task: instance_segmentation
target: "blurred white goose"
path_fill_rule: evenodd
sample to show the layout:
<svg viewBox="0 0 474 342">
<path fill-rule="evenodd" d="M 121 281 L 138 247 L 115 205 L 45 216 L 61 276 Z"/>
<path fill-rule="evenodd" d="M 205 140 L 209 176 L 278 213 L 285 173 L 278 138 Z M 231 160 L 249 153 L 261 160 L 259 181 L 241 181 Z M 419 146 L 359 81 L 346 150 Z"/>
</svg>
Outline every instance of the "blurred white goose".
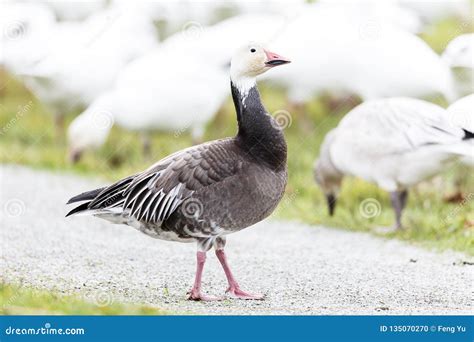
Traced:
<svg viewBox="0 0 474 342">
<path fill-rule="evenodd" d="M 378 22 L 391 25 L 409 32 L 416 33 L 420 31 L 422 27 L 420 17 L 411 9 L 406 8 L 402 6 L 395 0 L 321 0 L 317 2 L 323 4 L 333 10 L 339 12 L 342 16 L 346 12 L 350 12 L 352 16 L 356 16 L 370 20 L 375 24 Z"/>
<path fill-rule="evenodd" d="M 237 13 L 242 14 L 275 14 L 282 15 L 289 19 L 293 18 L 304 10 L 307 0 L 278 1 L 270 0 L 257 0 L 247 1 L 235 0 L 231 0 L 226 2 L 231 8 L 236 10 Z"/>
<path fill-rule="evenodd" d="M 284 16 L 286 18 L 290 18 L 300 11 L 301 7 L 305 0 L 280 1 L 268 0 L 257 0 L 245 1 L 233 0 L 206 2 L 191 0 L 169 1 L 144 1 L 132 2 L 128 0 L 113 0 L 111 5 L 126 10 L 130 7 L 134 10 L 141 9 L 143 13 L 151 17 L 163 30 L 166 37 L 181 31 L 190 40 L 199 39 L 199 36 L 207 31 L 209 25 L 216 25 L 216 32 L 225 29 L 237 33 L 238 29 L 232 30 L 231 26 L 236 26 L 241 19 L 237 18 L 259 17 L 263 20 L 259 26 L 255 20 L 252 27 L 245 25 L 239 25 L 242 33 L 249 32 L 254 29 L 257 36 L 251 37 L 242 37 L 234 34 L 230 37 L 246 42 L 250 40 L 259 41 L 263 39 L 257 35 L 260 30 L 273 30 L 275 22 L 268 26 L 268 18 L 272 15 Z M 232 19 L 228 25 L 226 19 Z M 222 31 L 219 37 L 224 36 Z M 228 39 L 225 43 L 233 40 Z"/>
<path fill-rule="evenodd" d="M 246 14 L 236 16 L 222 21 L 214 25 L 205 27 L 196 23 L 188 27 L 182 32 L 175 34 L 164 41 L 162 46 L 168 49 L 185 54 L 199 55 L 203 61 L 216 67 L 228 66 L 236 46 L 243 45 L 250 41 L 269 42 L 273 40 L 284 28 L 287 24 L 286 16 L 274 14 Z"/>
<path fill-rule="evenodd" d="M 200 60 L 198 55 L 183 55 L 179 52 L 158 48 L 153 52 L 133 62 L 122 71 L 115 86 L 108 92 L 102 95 L 71 123 L 68 133 L 70 155 L 73 161 L 77 161 L 84 150 L 100 147 L 105 142 L 113 122 L 129 130 L 142 131 L 149 131 L 153 130 L 170 131 L 178 135 L 187 130 L 191 130 L 194 140 L 201 139 L 205 124 L 217 113 L 227 96 L 227 70 L 215 68 Z"/>
<path fill-rule="evenodd" d="M 458 100 L 449 106 L 447 110 L 453 123 L 458 126 L 470 132 L 474 132 L 474 94 L 471 94 Z M 470 156 L 462 157 L 462 162 L 468 165 L 474 166 L 474 152 Z"/>
<path fill-rule="evenodd" d="M 54 26 L 50 32 L 44 37 L 50 47 L 47 53 L 33 65 L 17 65 L 14 60 L 6 63 L 8 69 L 21 76 L 29 88 L 43 103 L 47 105 L 56 116 L 64 114 L 75 108 L 87 106 L 98 96 L 106 90 L 112 87 L 120 70 L 130 61 L 157 46 L 158 42 L 154 26 L 137 13 L 131 12 L 126 13 L 115 10 L 107 10 L 96 14 L 81 23 L 61 23 Z M 24 51 L 25 54 L 30 48 L 27 44 Z"/>
<path fill-rule="evenodd" d="M 190 0 L 170 1 L 140 1 L 118 0 L 111 0 L 111 6 L 119 9 L 125 11 L 131 10 L 135 11 L 139 10 L 145 15 L 152 19 L 155 23 L 159 24 L 161 31 L 166 37 L 179 31 L 196 28 L 196 26 L 205 26 L 214 23 L 220 19 L 223 14 L 228 13 L 229 1 L 204 2 Z"/>
<path fill-rule="evenodd" d="M 99 11 L 105 8 L 106 4 L 106 0 L 98 0 L 76 1 L 65 1 L 43 0 L 34 0 L 35 2 L 39 2 L 44 4 L 48 6 L 52 9 L 59 21 L 78 21 L 83 20 L 94 13 Z"/>
<path fill-rule="evenodd" d="M 382 97 L 401 96 L 422 97 L 428 95 L 441 93 L 449 99 L 453 99 L 453 88 L 450 70 L 436 53 L 420 38 L 396 27 L 376 15 L 366 15 L 360 11 L 337 11 L 338 7 L 324 4 L 309 5 L 303 15 L 292 22 L 274 44 L 280 49 L 284 48 L 286 53 L 295 57 L 295 63 L 266 78 L 276 83 L 281 83 L 289 89 L 290 100 L 295 103 L 303 103 L 319 92 L 324 91 L 356 93 L 364 99 L 373 99 Z"/>
<path fill-rule="evenodd" d="M 458 36 L 451 41 L 446 48 L 442 55 L 444 60 L 452 67 L 462 67 L 474 69 L 474 32 L 469 34 L 465 34 Z"/>
<path fill-rule="evenodd" d="M 463 156 L 468 156 L 474 154 L 474 134 L 453 124 L 445 110 L 439 106 L 421 100 L 406 98 L 392 98 L 369 101 L 356 107 L 345 116 L 337 127 L 326 136 L 322 145 L 319 158 L 315 164 L 315 179 L 325 194 L 328 202 L 329 212 L 333 214 L 339 189 L 344 175 L 358 176 L 369 182 L 373 182 L 386 191 L 390 192 L 392 204 L 396 214 L 396 228 L 402 228 L 401 215 L 406 203 L 409 188 L 441 171 L 446 167 Z"/>
<path fill-rule="evenodd" d="M 474 79 L 474 33 L 469 34 L 463 34 L 453 39 L 448 45 L 442 55 L 443 60 L 451 67 L 455 80 L 457 95 L 460 97 L 474 92 L 474 87 L 473 83 Z"/>
<path fill-rule="evenodd" d="M 0 64 L 7 66 L 28 66 L 34 64 L 44 56 L 48 50 L 48 42 L 47 37 L 52 28 L 56 24 L 54 14 L 48 7 L 41 4 L 4 2 L 2 6 L 0 14 L 0 31 L 1 29 L 0 43 L 2 47 L 0 50 Z"/>
</svg>

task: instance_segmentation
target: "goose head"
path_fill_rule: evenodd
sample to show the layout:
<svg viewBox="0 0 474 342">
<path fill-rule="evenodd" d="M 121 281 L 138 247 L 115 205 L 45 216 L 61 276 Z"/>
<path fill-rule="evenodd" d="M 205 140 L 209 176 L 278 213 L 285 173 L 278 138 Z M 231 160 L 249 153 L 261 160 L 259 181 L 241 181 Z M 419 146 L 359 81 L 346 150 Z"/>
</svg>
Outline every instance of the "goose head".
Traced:
<svg viewBox="0 0 474 342">
<path fill-rule="evenodd" d="M 93 106 L 91 106 L 73 120 L 68 128 L 67 134 L 68 142 L 68 157 L 70 162 L 77 163 L 81 158 L 85 151 L 97 149 L 103 145 L 106 141 L 113 123 L 113 118 L 109 112 L 98 109 Z"/>
<path fill-rule="evenodd" d="M 442 55 L 442 57 L 451 68 L 474 68 L 474 33 L 470 34 L 464 34 L 459 36 L 455 38 L 450 42 L 445 50 Z"/>
<path fill-rule="evenodd" d="M 271 52 L 258 43 L 250 43 L 238 50 L 233 57 L 231 61 L 231 78 L 233 82 L 237 84 L 241 83 L 250 82 L 254 83 L 256 76 L 260 75 L 274 67 L 290 63 L 290 61 L 276 53 Z"/>
</svg>

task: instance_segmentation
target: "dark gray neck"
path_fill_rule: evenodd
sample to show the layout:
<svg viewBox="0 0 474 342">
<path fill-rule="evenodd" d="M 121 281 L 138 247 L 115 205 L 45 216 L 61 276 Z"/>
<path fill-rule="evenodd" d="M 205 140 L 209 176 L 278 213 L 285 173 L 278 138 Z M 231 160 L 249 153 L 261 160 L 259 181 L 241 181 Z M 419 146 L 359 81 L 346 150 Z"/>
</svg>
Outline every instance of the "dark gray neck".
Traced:
<svg viewBox="0 0 474 342">
<path fill-rule="evenodd" d="M 231 80 L 231 87 L 233 100 L 237 114 L 238 126 L 238 133 L 236 137 L 236 141 L 241 148 L 255 158 L 265 163 L 274 169 L 280 169 L 286 167 L 287 151 L 287 146 L 282 131 L 278 126 L 274 119 L 269 115 L 262 104 L 258 90 L 256 86 L 251 87 L 246 94 L 242 94 Z"/>
</svg>

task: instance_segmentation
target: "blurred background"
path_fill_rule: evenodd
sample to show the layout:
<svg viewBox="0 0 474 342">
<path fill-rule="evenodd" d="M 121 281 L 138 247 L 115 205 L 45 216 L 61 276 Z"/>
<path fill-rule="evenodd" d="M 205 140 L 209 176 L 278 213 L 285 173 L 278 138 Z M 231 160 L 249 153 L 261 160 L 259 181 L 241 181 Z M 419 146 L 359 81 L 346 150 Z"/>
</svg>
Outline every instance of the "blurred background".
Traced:
<svg viewBox="0 0 474 342">
<path fill-rule="evenodd" d="M 436 1 L 410 0 L 356 1 L 181 1 L 2 1 L 0 12 L 1 45 L 0 56 L 0 163 L 14 163 L 114 180 L 143 169 L 172 152 L 200 142 L 235 135 L 236 117 L 230 96 L 229 77 L 230 58 L 235 50 L 249 41 L 263 42 L 271 50 L 291 59 L 293 64 L 264 75 L 259 84 L 264 104 L 284 129 L 289 147 L 289 182 L 285 196 L 276 213 L 275 217 L 354 230 L 367 230 L 379 235 L 377 227 L 390 225 L 394 220 L 388 194 L 373 185 L 356 178 L 345 179 L 337 212 L 333 218 L 328 215 L 324 196 L 313 181 L 313 165 L 326 132 L 333 128 L 349 110 L 364 101 L 382 97 L 403 96 L 424 99 L 445 107 L 456 100 L 473 92 L 473 2 L 466 0 Z M 441 175 L 418 185 L 411 194 L 404 218 L 407 229 L 387 235 L 440 248 L 450 248 L 474 253 L 474 178 L 466 166 L 456 165 Z M 374 216 L 360 211 L 360 203 L 369 198 L 376 200 L 379 207 Z"/>
</svg>

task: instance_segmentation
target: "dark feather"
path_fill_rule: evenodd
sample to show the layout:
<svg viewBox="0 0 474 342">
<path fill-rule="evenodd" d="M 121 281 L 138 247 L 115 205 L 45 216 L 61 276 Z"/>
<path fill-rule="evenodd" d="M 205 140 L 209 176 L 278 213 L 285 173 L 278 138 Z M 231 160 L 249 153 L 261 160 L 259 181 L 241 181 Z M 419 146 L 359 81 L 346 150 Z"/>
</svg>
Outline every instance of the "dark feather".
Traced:
<svg viewBox="0 0 474 342">
<path fill-rule="evenodd" d="M 96 216 L 127 224 L 134 222 L 131 217 L 141 222 L 140 226 L 155 230 L 172 231 L 182 238 L 207 237 L 248 227 L 268 216 L 274 209 L 282 197 L 287 180 L 286 161 L 287 148 L 282 131 L 278 129 L 272 117 L 268 115 L 260 101 L 258 91 L 254 86 L 246 96 L 244 105 L 238 89 L 232 86 L 232 91 L 237 111 L 239 131 L 235 138 L 222 139 L 191 147 L 177 152 L 161 160 L 143 172 L 130 176 L 107 187 L 76 196 L 74 200 L 89 200 L 67 214 L 69 216 L 79 212 L 90 211 Z M 192 210 L 193 206 L 197 208 L 195 216 Z"/>
<path fill-rule="evenodd" d="M 80 212 L 85 211 L 89 209 L 88 206 L 89 202 L 86 202 L 73 209 L 69 212 L 67 213 L 65 217 L 67 217 Z"/>
<path fill-rule="evenodd" d="M 67 203 L 65 204 L 69 204 L 82 201 L 94 199 L 97 195 L 105 189 L 107 188 L 105 187 L 97 189 L 96 189 L 82 193 L 69 199 Z"/>
<path fill-rule="evenodd" d="M 463 140 L 474 139 L 474 133 L 469 131 L 465 129 L 463 129 L 463 130 L 465 134 L 463 138 Z"/>
</svg>

